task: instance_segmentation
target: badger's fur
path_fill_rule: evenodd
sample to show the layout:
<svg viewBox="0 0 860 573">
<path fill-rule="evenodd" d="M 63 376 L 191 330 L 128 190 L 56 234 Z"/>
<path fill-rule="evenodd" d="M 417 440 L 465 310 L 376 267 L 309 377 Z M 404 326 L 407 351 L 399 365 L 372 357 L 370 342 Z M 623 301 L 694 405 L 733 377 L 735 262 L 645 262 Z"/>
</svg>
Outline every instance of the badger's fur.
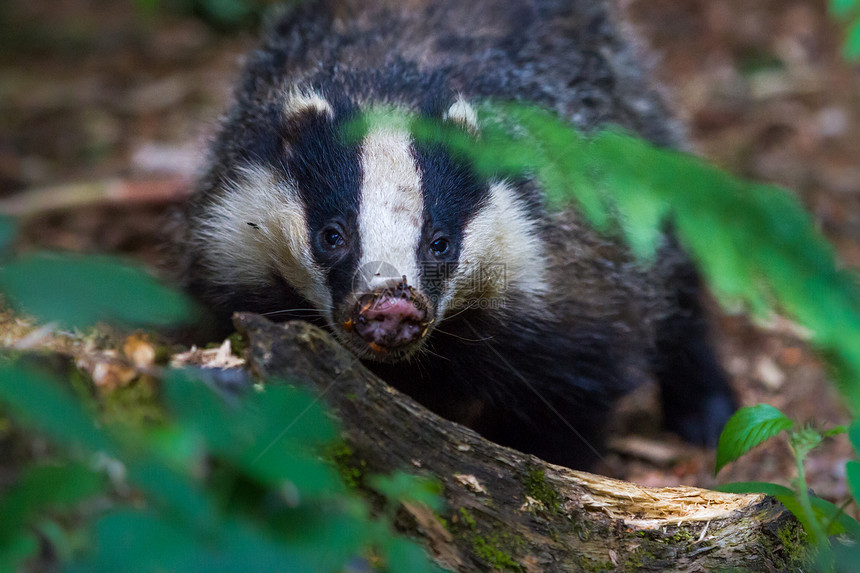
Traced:
<svg viewBox="0 0 860 573">
<path fill-rule="evenodd" d="M 185 211 L 182 274 L 187 286 L 226 320 L 233 311 L 252 310 L 277 319 L 309 318 L 326 327 L 375 373 L 442 415 L 471 426 L 489 438 L 568 466 L 588 467 L 601 443 L 604 424 L 614 400 L 650 376 L 660 381 L 667 425 L 695 443 L 713 444 L 735 403 L 706 339 L 695 272 L 668 234 L 655 265 L 643 269 L 617 239 L 597 235 L 573 213 L 545 213 L 539 187 L 531 180 L 482 179 L 464 160 L 449 153 L 442 145 L 417 142 L 396 122 L 373 126 L 358 142 L 342 137 L 342 127 L 362 110 L 395 108 L 457 125 L 480 138 L 480 119 L 471 102 L 485 98 L 521 99 L 549 107 L 583 130 L 614 122 L 662 145 L 678 145 L 678 137 L 657 96 L 642 77 L 603 2 L 592 0 L 407 0 L 379 0 L 374 2 L 310 1 L 276 19 L 264 47 L 250 56 L 194 197 Z"/>
</svg>

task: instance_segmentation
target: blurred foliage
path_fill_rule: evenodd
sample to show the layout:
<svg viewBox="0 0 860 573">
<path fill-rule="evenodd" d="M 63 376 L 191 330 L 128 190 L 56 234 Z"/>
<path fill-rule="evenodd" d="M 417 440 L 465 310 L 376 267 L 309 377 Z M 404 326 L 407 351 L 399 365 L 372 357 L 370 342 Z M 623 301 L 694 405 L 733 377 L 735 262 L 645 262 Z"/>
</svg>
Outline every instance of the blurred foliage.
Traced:
<svg viewBox="0 0 860 573">
<path fill-rule="evenodd" d="M 373 562 L 377 571 L 436 571 L 417 544 L 394 535 L 390 521 L 375 519 L 367 500 L 341 482 L 336 466 L 319 455 L 337 436 L 336 424 L 312 395 L 277 382 L 232 403 L 187 371 L 168 371 L 162 382 L 170 423 L 135 428 L 117 423 L 100 428 L 76 398 L 64 388 L 65 383 L 43 372 L 11 363 L 0 367 L 0 400 L 18 422 L 45 435 L 65 453 L 52 463 L 26 468 L 18 482 L 0 498 L 0 570 L 12 570 L 41 549 L 33 525 L 50 517 L 63 535 L 68 536 L 56 515 L 84 500 L 102 497 L 104 511 L 91 511 L 88 519 L 95 520 L 92 543 L 65 565 L 72 571 L 200 571 L 223 570 L 288 571 L 343 571 L 350 563 Z M 397 472 L 392 477 L 372 476 L 390 505 L 396 508 L 401 500 L 415 500 L 439 507 L 438 484 Z M 110 488 L 102 467 L 115 483 Z"/>
<path fill-rule="evenodd" d="M 420 546 L 393 533 L 394 511 L 404 499 L 440 508 L 439 483 L 396 471 L 392 476 L 368 476 L 367 481 L 384 502 L 382 518 L 359 491 L 344 484 L 335 463 L 324 456 L 338 440 L 337 424 L 314 397 L 278 381 L 240 398 L 222 395 L 195 372 L 169 369 L 160 376 L 166 423 L 143 423 L 135 416 L 104 418 L 90 399 L 82 401 L 69 390 L 70 382 L 48 371 L 24 364 L 9 354 L 0 357 L 0 409 L 14 424 L 42 434 L 55 446 L 53 455 L 20 469 L 16 484 L 0 493 L 0 571 L 39 570 L 51 564 L 39 560 L 50 554 L 69 571 L 209 571 L 216 570 L 293 571 L 437 571 Z M 0 286 L 5 293 L 47 321 L 53 317 L 77 326 L 115 317 L 128 324 L 162 324 L 187 317 L 182 297 L 155 283 L 149 275 L 118 261 L 95 257 L 38 254 L 6 263 L 0 270 Z"/>
<path fill-rule="evenodd" d="M 7 263 L 0 268 L 0 290 L 25 312 L 45 321 L 56 321 L 67 327 L 78 327 L 109 319 L 123 323 L 157 327 L 191 322 L 195 316 L 194 304 L 187 297 L 168 288 L 138 266 L 110 257 L 83 256 L 57 253 L 36 253 Z"/>
<path fill-rule="evenodd" d="M 105 476 L 80 463 L 68 462 L 49 465 L 35 465 L 25 469 L 16 484 L 5 492 L 0 504 L 0 571 L 16 571 L 19 564 L 38 552 L 40 545 L 37 535 L 27 527 L 46 511 L 59 512 L 63 510 L 68 511 L 78 503 L 101 493 L 105 487 Z"/>
<path fill-rule="evenodd" d="M 860 0 L 829 0 L 829 6 L 831 14 L 839 21 L 845 25 L 845 39 L 843 45 L 843 56 L 850 61 L 855 61 L 860 60 Z"/>
</svg>

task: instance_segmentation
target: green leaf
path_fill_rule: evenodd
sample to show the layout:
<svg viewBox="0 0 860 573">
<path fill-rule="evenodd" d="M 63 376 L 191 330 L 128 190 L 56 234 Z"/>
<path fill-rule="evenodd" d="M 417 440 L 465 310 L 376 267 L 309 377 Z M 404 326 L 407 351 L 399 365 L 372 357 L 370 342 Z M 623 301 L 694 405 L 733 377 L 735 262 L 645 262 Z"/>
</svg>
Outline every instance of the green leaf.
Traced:
<svg viewBox="0 0 860 573">
<path fill-rule="evenodd" d="M 856 570 L 857 564 L 860 563 L 860 546 L 856 541 L 852 540 L 847 543 L 843 543 L 837 538 L 832 544 L 833 555 L 836 571 L 843 571 L 848 572 Z"/>
<path fill-rule="evenodd" d="M 722 484 L 715 488 L 718 491 L 729 493 L 745 494 L 752 493 L 759 493 L 771 496 L 793 496 L 794 492 L 792 489 L 782 485 L 766 482 L 733 482 L 735 483 Z"/>
<path fill-rule="evenodd" d="M 202 437 L 192 429 L 173 424 L 174 425 L 160 425 L 147 430 L 144 435 L 145 446 L 154 457 L 158 458 L 160 462 L 169 467 L 190 474 L 197 472 L 206 463 L 207 453 Z"/>
<path fill-rule="evenodd" d="M 83 526 L 79 523 L 75 523 L 67 528 L 62 525 L 60 520 L 47 517 L 34 524 L 34 528 L 49 547 L 58 562 L 63 563 L 71 562 L 75 555 L 88 549 L 90 545 L 89 533 L 89 523 Z"/>
<path fill-rule="evenodd" d="M 815 496 L 810 499 L 815 519 L 822 527 L 828 537 L 845 533 L 855 539 L 860 539 L 860 524 L 854 519 L 848 515 L 839 507 L 832 503 Z M 809 531 L 809 526 L 800 503 L 794 493 L 790 495 L 775 495 L 774 497 L 788 509 L 801 523 Z"/>
<path fill-rule="evenodd" d="M 41 511 L 65 508 L 72 506 L 103 491 L 106 484 L 104 477 L 81 464 L 72 463 L 63 465 L 50 465 L 34 466 L 27 469 L 18 482 L 7 491 L 0 501 L 0 541 L 11 539 L 27 522 Z"/>
<path fill-rule="evenodd" d="M 390 476 L 380 475 L 373 475 L 368 478 L 368 485 L 375 490 L 394 502 L 416 502 L 424 504 L 437 511 L 442 510 L 442 502 L 440 496 L 442 492 L 442 487 L 438 480 L 410 474 L 400 471 L 395 471 Z"/>
<path fill-rule="evenodd" d="M 279 538 L 285 540 L 291 549 L 316 565 L 316 571 L 342 571 L 345 564 L 358 556 L 366 554 L 368 549 L 393 535 L 391 529 L 381 522 L 369 519 L 369 510 L 363 502 L 343 504 L 349 498 L 345 497 L 334 508 L 326 504 L 322 506 L 316 505 L 283 512 L 269 523 L 278 534 Z M 326 551 L 320 551 L 320 547 L 325 547 Z M 345 506 L 346 511 L 338 511 Z"/>
<path fill-rule="evenodd" d="M 177 420 L 183 428 L 197 432 L 200 439 L 213 453 L 264 484 L 281 487 L 288 481 L 296 487 L 302 496 L 332 496 L 343 490 L 335 467 L 319 459 L 318 448 L 338 436 L 335 427 L 323 409 L 322 404 L 303 391 L 283 385 L 271 384 L 262 392 L 246 395 L 232 407 L 210 388 L 197 380 L 193 372 L 171 371 L 163 383 L 166 393 L 168 406 L 177 416 Z M 224 424 L 225 419 L 231 420 L 231 424 Z"/>
<path fill-rule="evenodd" d="M 424 549 L 413 541 L 390 536 L 381 548 L 386 564 L 386 571 L 393 573 L 407 572 L 414 573 L 435 573 L 445 571 L 431 562 Z"/>
<path fill-rule="evenodd" d="M 164 382 L 168 407 L 187 425 L 197 428 L 207 439 L 208 443 L 227 450 L 256 448 L 258 454 L 273 442 L 290 442 L 309 449 L 333 440 L 338 436 L 337 429 L 331 418 L 325 413 L 324 404 L 306 392 L 276 380 L 269 380 L 263 392 L 249 392 L 232 406 L 202 381 L 195 371 L 173 370 L 166 375 Z M 226 416 L 232 420 L 232 424 L 223 424 Z"/>
<path fill-rule="evenodd" d="M 849 489 L 855 501 L 860 503 L 860 462 L 854 460 L 846 462 L 846 481 Z"/>
<path fill-rule="evenodd" d="M 193 306 L 185 296 L 165 286 L 140 268 L 115 258 L 102 256 L 85 256 L 53 253 L 38 253 L 11 262 L 0 268 L 0 289 L 25 311 L 45 321 L 58 321 L 67 326 L 85 327 L 100 321 L 113 320 L 126 324 L 157 327 L 189 322 L 193 316 Z"/>
<path fill-rule="evenodd" d="M 793 514 L 801 524 L 807 533 L 813 530 L 800 502 L 794 493 L 790 495 L 777 495 L 773 497 L 785 506 L 787 510 Z"/>
<path fill-rule="evenodd" d="M 47 433 L 55 442 L 66 446 L 83 447 L 91 452 L 104 451 L 110 453 L 113 449 L 113 444 L 94 424 L 89 413 L 85 411 L 76 397 L 62 387 L 62 383 L 39 371 L 14 365 L 12 366 L 0 366 L 0 401 L 11 409 L 22 421 L 40 431 Z"/>
<path fill-rule="evenodd" d="M 857 61 L 860 57 L 860 17 L 848 27 L 846 39 L 843 48 L 843 56 L 849 61 Z"/>
<path fill-rule="evenodd" d="M 782 431 L 791 429 L 794 423 L 777 409 L 767 404 L 760 404 L 756 406 L 742 408 L 731 417 L 723 430 L 718 443 L 715 474 L 719 472 L 725 465 L 737 459 L 754 447 Z"/>
<path fill-rule="evenodd" d="M 118 511 L 99 520 L 96 529 L 96 550 L 92 556 L 67 568 L 71 572 L 123 571 L 129 573 L 150 573 L 154 571 L 179 571 L 186 573 L 217 571 L 253 571 L 257 572 L 312 571 L 319 570 L 289 550 L 288 546 L 276 544 L 243 522 L 227 520 L 219 521 L 220 527 L 216 532 L 198 532 L 164 516 L 148 512 Z"/>
<path fill-rule="evenodd" d="M 27 468 L 16 484 L 9 488 L 0 499 L 0 570 L 7 571 L 19 570 L 21 562 L 34 556 L 38 552 L 39 545 L 35 537 L 27 528 L 39 514 L 49 511 L 54 512 L 72 507 L 78 503 L 103 492 L 106 481 L 103 476 L 80 464 L 34 466 Z"/>
<path fill-rule="evenodd" d="M 837 535 L 843 533 L 847 533 L 856 539 L 860 540 L 860 524 L 836 505 L 821 498 L 811 497 L 811 503 L 816 517 L 823 527 L 828 527 L 825 531 L 827 535 Z M 764 482 L 738 482 L 721 485 L 715 489 L 718 491 L 741 494 L 752 493 L 759 493 L 775 497 L 779 501 L 800 520 L 804 519 L 803 513 L 795 492 L 790 488 L 782 485 Z"/>
<path fill-rule="evenodd" d="M 146 493 L 150 503 L 158 507 L 163 514 L 171 516 L 178 522 L 199 530 L 216 530 L 220 520 L 213 499 L 204 488 L 204 484 L 165 465 L 160 460 L 151 458 L 144 453 L 127 457 L 126 465 L 128 480 Z"/>
<path fill-rule="evenodd" d="M 829 5 L 831 13 L 838 18 L 842 18 L 859 9 L 860 9 L 860 2 L 857 0 L 829 0 Z"/>
<path fill-rule="evenodd" d="M 293 449 L 285 444 L 276 444 L 262 456 L 257 455 L 258 449 L 249 450 L 242 454 L 232 458 L 240 470 L 271 486 L 295 486 L 299 496 L 296 502 L 304 502 L 308 499 L 331 498 L 343 493 L 344 487 L 334 466 L 326 463 L 318 455 Z"/>
<path fill-rule="evenodd" d="M 269 444 L 274 441 L 285 441 L 303 445 L 309 448 L 316 448 L 337 438 L 338 430 L 333 420 L 326 412 L 322 401 L 303 390 L 290 386 L 280 380 L 268 380 L 264 391 L 250 395 L 244 405 L 249 412 L 253 412 L 260 418 L 260 425 L 253 428 L 257 431 L 254 442 L 257 447 Z"/>
<path fill-rule="evenodd" d="M 611 189 L 624 235 L 634 254 L 643 261 L 649 262 L 653 260 L 662 241 L 663 233 L 663 225 L 669 213 L 669 205 L 654 194 L 649 186 L 643 185 L 641 179 L 635 176 L 637 166 L 653 164 L 652 151 L 644 146 L 629 146 L 629 138 L 618 132 L 609 131 L 596 138 L 594 154 L 599 154 L 603 161 L 616 166 L 626 166 L 619 169 L 601 170 L 600 174 L 606 188 Z"/>
<path fill-rule="evenodd" d="M 849 425 L 848 432 L 849 440 L 856 454 L 860 457 L 860 419 L 856 419 Z"/>
<path fill-rule="evenodd" d="M 849 515 L 840 507 L 829 501 L 816 497 L 812 497 L 811 502 L 817 516 L 820 516 L 821 524 L 826 527 L 825 532 L 828 536 L 839 535 L 843 533 L 847 534 L 855 540 L 860 541 L 860 523 L 855 519 Z"/>
<path fill-rule="evenodd" d="M 822 438 L 828 438 L 847 433 L 848 431 L 848 426 L 844 425 L 840 425 L 832 428 L 821 433 Z"/>
<path fill-rule="evenodd" d="M 25 531 L 21 531 L 16 535 L 8 539 L 0 539 L 0 571 L 17 571 L 26 570 L 22 565 L 29 559 L 35 557 L 39 549 L 39 543 L 35 536 L 31 532 Z"/>
</svg>

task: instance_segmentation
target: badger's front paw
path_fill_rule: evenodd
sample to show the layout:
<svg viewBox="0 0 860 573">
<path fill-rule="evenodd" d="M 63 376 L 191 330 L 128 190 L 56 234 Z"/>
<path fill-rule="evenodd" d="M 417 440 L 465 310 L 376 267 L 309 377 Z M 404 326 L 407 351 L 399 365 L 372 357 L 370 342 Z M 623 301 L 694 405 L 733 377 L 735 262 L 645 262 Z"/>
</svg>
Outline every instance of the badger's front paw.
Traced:
<svg viewBox="0 0 860 573">
<path fill-rule="evenodd" d="M 710 394 L 684 406 L 678 406 L 669 411 L 664 411 L 665 422 L 666 428 L 681 436 L 686 441 L 697 446 L 716 447 L 724 425 L 737 409 L 737 405 L 732 395 L 720 394 Z"/>
</svg>

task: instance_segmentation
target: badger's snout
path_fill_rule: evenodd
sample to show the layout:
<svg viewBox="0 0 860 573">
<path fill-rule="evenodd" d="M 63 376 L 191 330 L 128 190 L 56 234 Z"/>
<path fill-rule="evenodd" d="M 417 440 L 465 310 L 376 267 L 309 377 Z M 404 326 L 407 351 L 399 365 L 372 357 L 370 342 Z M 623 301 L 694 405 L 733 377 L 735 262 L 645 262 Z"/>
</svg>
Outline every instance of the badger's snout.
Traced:
<svg viewBox="0 0 860 573">
<path fill-rule="evenodd" d="M 412 287 L 408 285 L 404 276 L 401 281 L 390 287 L 379 289 L 359 296 L 350 314 L 344 324 L 347 331 L 352 331 L 362 339 L 375 354 L 383 355 L 390 351 L 406 347 L 422 338 L 426 333 L 431 320 L 429 308 L 424 297 Z"/>
</svg>

